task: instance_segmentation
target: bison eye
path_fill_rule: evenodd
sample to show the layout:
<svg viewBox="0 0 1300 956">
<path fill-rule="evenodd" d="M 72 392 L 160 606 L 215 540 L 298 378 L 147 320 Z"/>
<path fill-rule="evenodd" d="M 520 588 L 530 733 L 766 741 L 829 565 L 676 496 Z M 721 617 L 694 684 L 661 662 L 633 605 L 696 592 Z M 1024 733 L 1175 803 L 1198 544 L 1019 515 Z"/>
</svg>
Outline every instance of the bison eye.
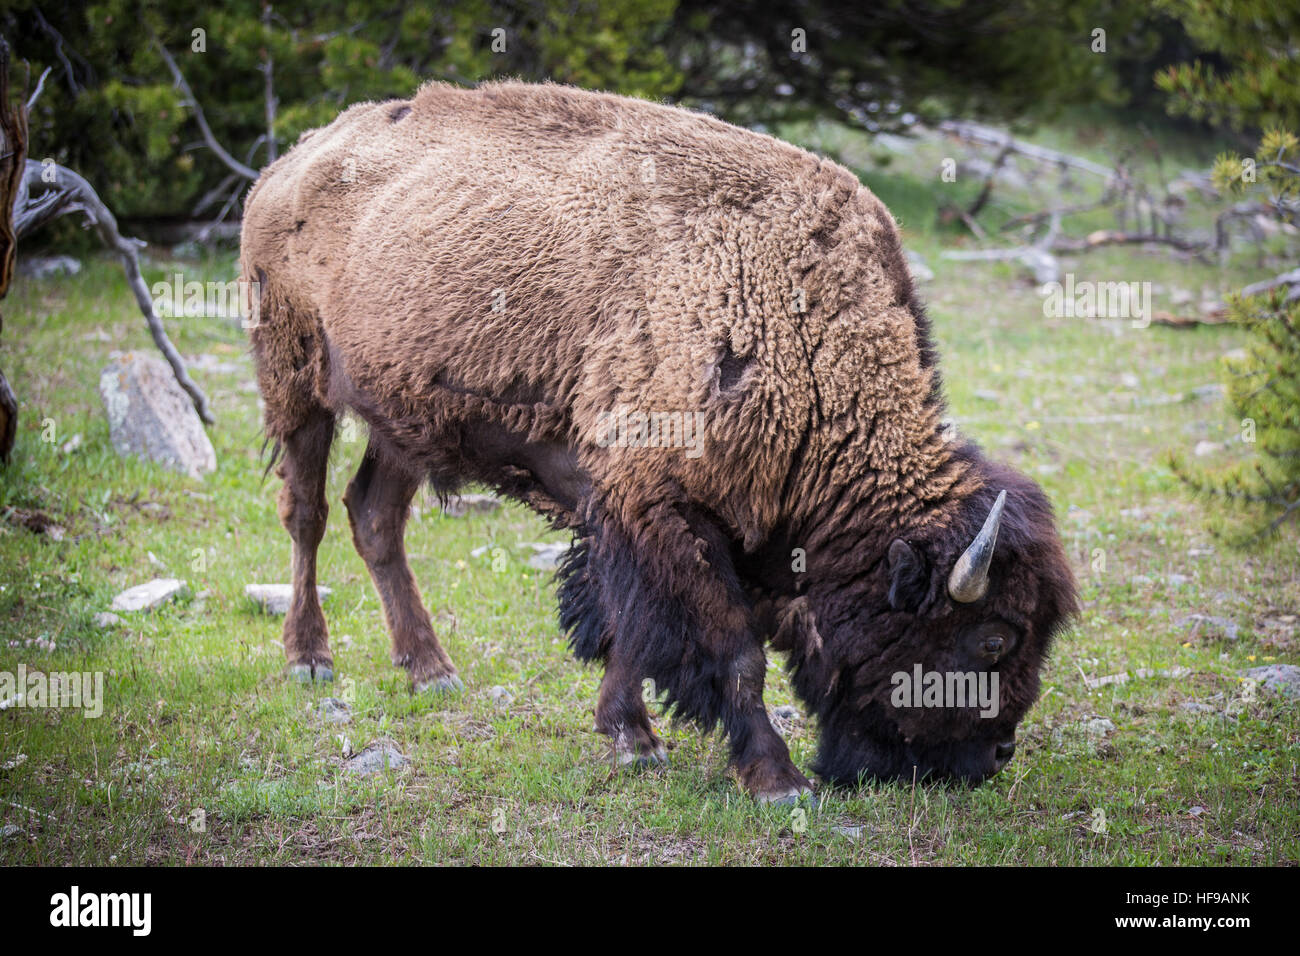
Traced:
<svg viewBox="0 0 1300 956">
<path fill-rule="evenodd" d="M 998 636 L 984 638 L 982 648 L 985 654 L 991 657 L 997 657 L 1001 655 L 1005 643 L 1003 638 Z"/>
</svg>

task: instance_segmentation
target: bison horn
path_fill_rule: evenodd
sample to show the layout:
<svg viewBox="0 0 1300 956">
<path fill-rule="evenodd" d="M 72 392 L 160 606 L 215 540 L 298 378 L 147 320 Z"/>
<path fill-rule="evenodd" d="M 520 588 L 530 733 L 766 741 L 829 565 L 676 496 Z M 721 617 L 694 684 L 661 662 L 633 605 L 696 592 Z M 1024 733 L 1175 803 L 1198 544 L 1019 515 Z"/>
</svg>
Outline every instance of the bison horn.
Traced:
<svg viewBox="0 0 1300 956">
<path fill-rule="evenodd" d="M 998 496 L 978 535 L 957 561 L 951 573 L 948 583 L 948 592 L 952 599 L 960 603 L 969 603 L 977 601 L 985 595 L 988 585 L 988 575 L 1006 499 L 1006 491 L 1002 490 Z"/>
</svg>

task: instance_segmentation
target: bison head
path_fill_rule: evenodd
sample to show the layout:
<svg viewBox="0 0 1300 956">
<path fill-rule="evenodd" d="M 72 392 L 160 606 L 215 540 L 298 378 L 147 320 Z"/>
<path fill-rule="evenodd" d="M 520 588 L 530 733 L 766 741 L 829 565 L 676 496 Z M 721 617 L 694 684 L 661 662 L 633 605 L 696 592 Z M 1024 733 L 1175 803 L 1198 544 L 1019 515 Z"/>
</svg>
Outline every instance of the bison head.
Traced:
<svg viewBox="0 0 1300 956">
<path fill-rule="evenodd" d="M 1076 609 L 1075 584 L 1053 523 L 1049 502 L 1035 484 L 1015 472 L 981 461 L 987 483 L 958 507 L 953 518 L 896 530 L 891 538 L 864 544 L 848 563 L 860 572 L 809 590 L 803 622 L 815 639 L 791 642 L 795 687 L 820 715 L 821 741 L 816 770 L 832 783 L 856 783 L 862 776 L 906 780 L 929 778 L 977 783 L 997 773 L 1014 755 L 1016 726 L 1039 694 L 1039 673 L 1053 637 Z"/>
</svg>

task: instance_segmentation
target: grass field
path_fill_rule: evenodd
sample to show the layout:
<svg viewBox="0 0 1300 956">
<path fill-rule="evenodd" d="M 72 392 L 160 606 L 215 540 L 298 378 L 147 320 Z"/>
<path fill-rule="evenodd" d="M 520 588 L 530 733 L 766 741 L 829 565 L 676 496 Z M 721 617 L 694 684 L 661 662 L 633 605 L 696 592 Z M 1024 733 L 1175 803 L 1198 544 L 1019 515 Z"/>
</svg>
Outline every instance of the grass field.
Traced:
<svg viewBox="0 0 1300 956">
<path fill-rule="evenodd" d="M 1252 551 L 1234 549 L 1209 531 L 1222 506 L 1193 500 L 1165 463 L 1165 453 L 1232 439 L 1239 429 L 1215 391 L 1221 354 L 1242 344 L 1230 327 L 1133 328 L 1129 321 L 1044 317 L 1042 296 L 1013 266 L 942 262 L 937 253 L 959 237 L 936 231 L 924 174 L 888 169 L 865 177 L 891 204 L 938 276 L 924 288 L 941 350 L 952 413 L 967 434 L 1040 481 L 1052 499 L 1083 592 L 1084 614 L 1060 642 L 1043 678 L 1044 695 L 1020 727 L 1018 755 L 1003 773 L 978 789 L 873 784 L 853 793 L 824 789 L 803 809 L 756 807 L 728 776 L 724 741 L 660 721 L 671 765 L 655 772 L 614 771 L 592 726 L 599 673 L 572 661 L 557 627 L 550 574 L 528 568 L 529 543 L 553 537 L 522 507 L 452 519 L 422 496 L 407 539 L 413 566 L 438 631 L 466 683 L 461 696 L 411 696 L 404 672 L 392 667 L 378 600 L 350 540 L 340 496 L 364 449 L 364 433 L 336 443 L 330 473 L 331 516 L 319 563 L 339 682 L 322 688 L 293 685 L 281 678 L 280 620 L 262 614 L 242 595 L 245 583 L 289 581 L 289 541 L 275 514 L 276 478 L 262 481 L 258 401 L 242 331 L 227 319 L 170 320 L 169 329 L 184 356 L 207 356 L 192 372 L 213 400 L 218 471 L 199 482 L 114 454 L 96 386 L 111 350 L 153 349 L 115 263 L 96 258 L 75 278 L 18 281 L 6 302 L 0 362 L 20 397 L 22 418 L 14 460 L 0 475 L 0 671 L 103 671 L 104 716 L 91 720 L 75 710 L 7 708 L 0 721 L 0 863 L 195 864 L 287 863 L 840 864 L 1293 864 L 1300 860 L 1300 719 L 1296 705 L 1264 693 L 1246 700 L 1239 672 L 1265 662 L 1300 663 L 1300 536 L 1292 527 Z M 1220 268 L 1127 249 L 1094 253 L 1069 265 L 1077 279 L 1153 281 L 1158 310 L 1176 287 L 1222 294 L 1261 274 L 1251 261 Z M 121 589 L 161 575 L 187 579 L 184 598 L 106 629 L 92 621 Z M 385 739 L 410 763 L 369 777 L 347 772 L 345 755 Z M 232 278 L 231 259 L 149 264 L 147 277 Z M 782 723 L 797 763 L 806 770 L 815 750 L 815 726 L 800 718 Z M 770 662 L 767 705 L 798 704 L 775 656 Z M 21 526 L 17 516 L 42 512 L 65 531 L 60 541 Z M 1232 620 L 1237 638 L 1183 623 L 1193 613 Z M 331 695 L 347 700 L 350 723 L 326 722 L 319 703 Z M 1232 442 L 1204 460 L 1212 466 L 1248 451 Z M 1093 687 L 1087 679 L 1128 672 L 1132 679 Z"/>
</svg>

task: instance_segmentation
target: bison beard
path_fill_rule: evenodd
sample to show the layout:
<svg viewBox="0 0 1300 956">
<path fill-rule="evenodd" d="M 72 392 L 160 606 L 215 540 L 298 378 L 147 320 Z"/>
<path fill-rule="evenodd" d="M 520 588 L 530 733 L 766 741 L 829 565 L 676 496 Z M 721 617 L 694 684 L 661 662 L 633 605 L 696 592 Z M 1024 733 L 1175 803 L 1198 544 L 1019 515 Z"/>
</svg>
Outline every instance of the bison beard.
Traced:
<svg viewBox="0 0 1300 956">
<path fill-rule="evenodd" d="M 831 782 L 930 775 L 977 782 L 998 770 L 1014 750 L 1014 728 L 1037 696 L 1039 671 L 1053 636 L 1075 609 L 1075 586 L 1045 498 L 1033 482 L 947 437 L 935 352 L 890 214 L 847 170 L 790 146 L 683 110 L 561 87 L 503 83 L 466 91 L 432 83 L 407 102 L 355 106 L 266 169 L 247 200 L 240 257 L 245 279 L 258 284 L 260 320 L 251 330 L 269 438 L 281 456 L 280 516 L 293 542 L 294 600 L 283 629 L 290 675 L 305 680 L 332 680 L 334 667 L 315 587 L 315 557 L 326 525 L 326 465 L 338 415 L 350 408 L 370 427 L 366 457 L 344 495 L 354 542 L 380 595 L 394 656 L 417 690 L 459 688 L 455 667 L 439 644 L 405 557 L 402 537 L 411 499 L 423 481 L 443 495 L 474 480 L 527 503 L 576 539 L 560 571 L 560 619 L 578 657 L 605 665 L 595 719 L 622 763 L 658 763 L 666 756 L 642 701 L 641 682 L 650 677 L 677 715 L 726 732 L 737 777 L 760 800 L 797 800 L 808 788 L 762 704 L 767 644 L 786 654 L 796 689 L 820 722 L 819 773 Z M 998 671 L 1001 698 L 992 720 L 969 708 L 910 709 L 890 706 L 890 675 L 916 667 L 947 672 Z M 610 415 L 630 408 L 707 426 L 691 449 L 608 441 Z"/>
</svg>

